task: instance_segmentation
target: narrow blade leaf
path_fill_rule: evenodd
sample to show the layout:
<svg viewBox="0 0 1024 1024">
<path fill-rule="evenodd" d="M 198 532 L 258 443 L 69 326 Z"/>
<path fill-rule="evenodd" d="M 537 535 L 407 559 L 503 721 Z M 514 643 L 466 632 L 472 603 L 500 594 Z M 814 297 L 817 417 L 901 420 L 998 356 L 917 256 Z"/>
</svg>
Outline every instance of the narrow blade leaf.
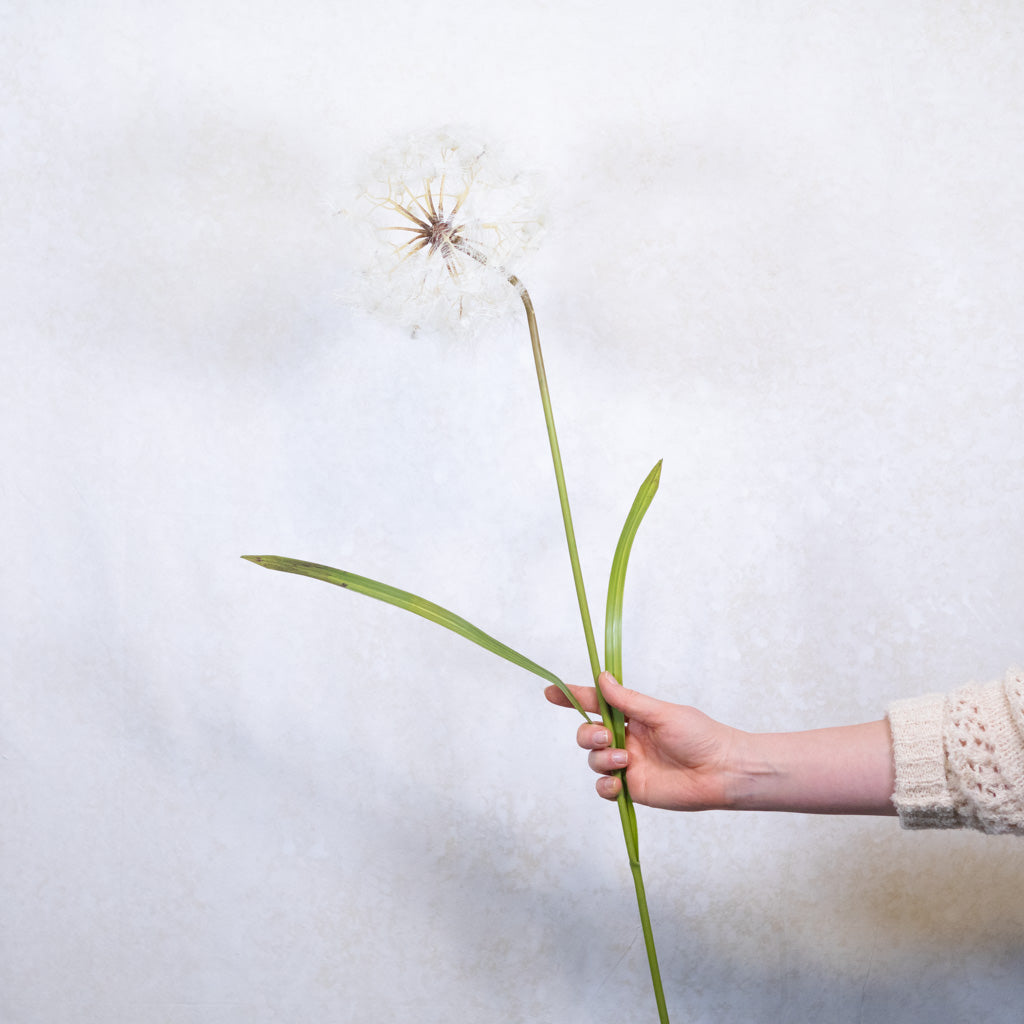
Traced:
<svg viewBox="0 0 1024 1024">
<path fill-rule="evenodd" d="M 605 667 L 622 684 L 622 634 L 621 623 L 626 571 L 632 544 L 642 520 L 658 489 L 662 464 L 660 459 L 642 484 L 635 498 L 621 533 L 614 556 L 610 576 L 606 609 L 605 638 Z M 623 777 L 623 788 L 620 797 L 620 812 L 631 858 L 638 860 L 638 831 L 635 810 Z M 602 698 L 601 702 L 606 724 L 610 720 L 615 747 L 625 747 L 625 720 L 622 711 L 611 707 Z"/>
<path fill-rule="evenodd" d="M 265 568 L 311 577 L 368 596 L 403 609 L 442 626 L 475 643 L 487 650 L 555 685 L 589 723 L 589 717 L 564 682 L 552 673 L 489 635 L 460 616 L 426 599 L 383 583 L 342 570 L 319 564 L 281 556 L 241 556 Z"/>
<path fill-rule="evenodd" d="M 606 609 L 605 640 L 605 667 L 621 682 L 622 678 L 622 612 L 627 564 L 634 539 L 644 516 L 658 490 L 662 465 L 660 459 L 642 484 L 635 498 L 621 533 L 614 556 L 610 576 Z"/>
</svg>

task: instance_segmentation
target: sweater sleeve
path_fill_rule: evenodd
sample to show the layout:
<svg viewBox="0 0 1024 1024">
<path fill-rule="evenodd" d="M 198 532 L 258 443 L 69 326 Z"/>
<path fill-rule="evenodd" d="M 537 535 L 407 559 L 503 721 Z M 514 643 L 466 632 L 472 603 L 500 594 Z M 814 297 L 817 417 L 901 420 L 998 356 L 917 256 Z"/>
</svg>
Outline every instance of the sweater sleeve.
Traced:
<svg viewBox="0 0 1024 1024">
<path fill-rule="evenodd" d="M 1013 833 L 1024 835 L 1024 673 L 1012 670 L 1004 680 L 983 685 L 971 684 L 948 695 L 933 695 L 894 702 L 888 714 L 892 732 L 896 780 L 893 798 L 903 828 L 971 828 L 990 833 Z"/>
</svg>

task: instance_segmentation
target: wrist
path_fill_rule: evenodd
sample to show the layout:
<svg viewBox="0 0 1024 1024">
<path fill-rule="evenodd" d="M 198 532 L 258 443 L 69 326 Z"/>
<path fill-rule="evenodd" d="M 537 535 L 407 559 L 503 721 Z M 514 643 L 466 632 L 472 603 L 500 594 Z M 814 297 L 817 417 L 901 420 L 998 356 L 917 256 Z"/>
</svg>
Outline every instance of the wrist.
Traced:
<svg viewBox="0 0 1024 1024">
<path fill-rule="evenodd" d="M 750 733 L 736 730 L 731 747 L 730 756 L 723 769 L 724 809 L 737 810 L 756 810 L 769 809 L 777 798 L 785 768 L 778 764 L 778 752 L 771 741 L 771 734 Z"/>
</svg>

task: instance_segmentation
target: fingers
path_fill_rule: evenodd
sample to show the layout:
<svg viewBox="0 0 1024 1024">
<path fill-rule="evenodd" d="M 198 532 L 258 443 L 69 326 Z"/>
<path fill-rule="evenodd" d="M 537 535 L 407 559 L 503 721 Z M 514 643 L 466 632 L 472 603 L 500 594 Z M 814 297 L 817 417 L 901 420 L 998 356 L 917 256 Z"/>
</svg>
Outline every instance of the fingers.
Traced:
<svg viewBox="0 0 1024 1024">
<path fill-rule="evenodd" d="M 577 743 L 581 748 L 594 751 L 603 749 L 611 746 L 611 739 L 608 729 L 600 723 L 594 723 L 590 724 L 584 723 L 577 729 Z"/>
<path fill-rule="evenodd" d="M 602 693 L 609 704 L 625 713 L 625 717 L 642 722 L 649 722 L 655 719 L 664 703 L 639 692 L 627 689 L 620 685 L 611 674 L 605 671 L 598 678 Z"/>
<path fill-rule="evenodd" d="M 625 750 L 612 748 L 608 729 L 600 723 L 582 724 L 577 731 L 577 742 L 580 747 L 590 751 L 588 758 L 589 767 L 603 776 L 597 780 L 596 789 L 599 796 L 611 802 L 617 799 L 622 787 L 621 780 L 612 774 L 626 768 L 628 764 L 628 756 Z M 630 714 L 634 708 L 639 709 L 638 717 L 642 718 L 645 711 L 650 714 L 654 705 L 660 703 L 634 691 L 624 690 L 609 673 L 602 673 L 599 680 L 604 695 L 610 704 Z M 595 713 L 600 711 L 595 687 L 573 686 L 568 687 L 586 712 Z M 552 704 L 563 707 L 573 707 L 558 687 L 548 686 L 544 690 L 546 699 Z"/>
<path fill-rule="evenodd" d="M 581 748 L 589 750 L 588 764 L 595 772 L 607 774 L 624 769 L 628 763 L 628 756 L 625 750 L 612 747 L 609 732 L 603 725 L 593 724 L 584 724 L 577 731 L 577 743 Z"/>
<path fill-rule="evenodd" d="M 588 756 L 588 764 L 593 771 L 603 774 L 609 774 L 626 768 L 628 764 L 628 755 L 626 751 L 621 749 L 603 749 L 599 750 L 592 750 Z"/>
<path fill-rule="evenodd" d="M 585 710 L 592 713 L 600 711 L 595 688 L 570 685 L 569 688 Z M 549 684 L 544 691 L 545 697 L 551 703 L 561 707 L 572 708 L 571 703 L 558 687 Z"/>
<path fill-rule="evenodd" d="M 584 724 L 577 731 L 577 741 L 579 746 L 589 750 L 588 763 L 591 769 L 603 776 L 597 780 L 596 787 L 598 795 L 607 800 L 615 801 L 621 789 L 621 780 L 609 774 L 621 770 L 628 765 L 628 756 L 626 750 L 611 748 L 609 731 L 603 725 L 590 725 Z"/>
<path fill-rule="evenodd" d="M 643 722 L 653 721 L 657 716 L 664 703 L 639 692 L 622 687 L 609 672 L 601 672 L 598 681 L 605 699 L 614 707 L 624 712 L 627 718 L 634 718 Z M 570 689 L 587 712 L 594 713 L 600 711 L 595 688 L 570 685 Z M 544 691 L 546 699 L 553 704 L 563 707 L 572 706 L 564 694 L 556 686 L 547 686 Z"/>
</svg>

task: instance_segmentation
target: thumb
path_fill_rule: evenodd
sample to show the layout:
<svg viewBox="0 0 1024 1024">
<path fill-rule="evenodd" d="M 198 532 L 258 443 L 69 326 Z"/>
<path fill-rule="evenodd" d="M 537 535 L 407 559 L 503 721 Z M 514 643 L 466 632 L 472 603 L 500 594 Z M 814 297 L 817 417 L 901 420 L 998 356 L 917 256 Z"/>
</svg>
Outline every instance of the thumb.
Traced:
<svg viewBox="0 0 1024 1024">
<path fill-rule="evenodd" d="M 598 680 L 602 693 L 609 704 L 623 712 L 627 718 L 642 722 L 649 722 L 656 718 L 662 702 L 637 691 L 623 688 L 609 672 L 605 671 L 599 675 Z"/>
</svg>

